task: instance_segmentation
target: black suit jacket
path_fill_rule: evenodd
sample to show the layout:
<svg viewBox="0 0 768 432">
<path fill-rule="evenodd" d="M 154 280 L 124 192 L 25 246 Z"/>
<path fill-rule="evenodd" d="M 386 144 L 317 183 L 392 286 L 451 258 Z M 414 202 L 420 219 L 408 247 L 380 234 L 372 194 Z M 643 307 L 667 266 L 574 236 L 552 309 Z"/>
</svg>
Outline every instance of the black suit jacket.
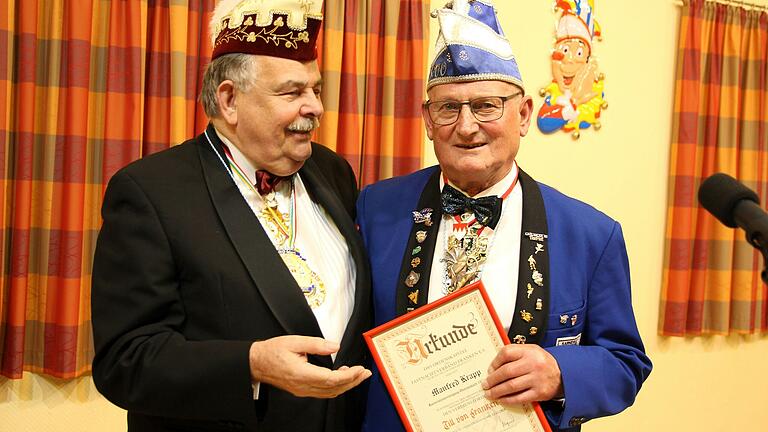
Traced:
<svg viewBox="0 0 768 432">
<path fill-rule="evenodd" d="M 205 135 L 132 163 L 114 175 L 107 188 L 102 213 L 104 221 L 97 243 L 93 272 L 92 305 L 95 351 L 92 376 L 99 391 L 114 403 L 128 410 L 129 431 L 247 430 L 252 431 L 329 431 L 358 430 L 364 406 L 364 389 L 358 387 L 332 400 L 295 397 L 274 387 L 262 385 L 259 400 L 253 401 L 248 356 L 251 342 L 287 334 L 323 337 L 321 330 L 296 283 L 222 163 L 221 143 L 211 126 Z M 354 222 L 354 206 L 357 190 L 354 175 L 348 164 L 327 148 L 313 144 L 313 155 L 299 171 L 312 199 L 322 205 L 345 238 L 357 269 L 354 309 L 334 364 L 329 356 L 310 356 L 311 363 L 330 368 L 366 363 L 366 350 L 361 333 L 370 327 L 371 308 L 368 264 Z"/>
</svg>

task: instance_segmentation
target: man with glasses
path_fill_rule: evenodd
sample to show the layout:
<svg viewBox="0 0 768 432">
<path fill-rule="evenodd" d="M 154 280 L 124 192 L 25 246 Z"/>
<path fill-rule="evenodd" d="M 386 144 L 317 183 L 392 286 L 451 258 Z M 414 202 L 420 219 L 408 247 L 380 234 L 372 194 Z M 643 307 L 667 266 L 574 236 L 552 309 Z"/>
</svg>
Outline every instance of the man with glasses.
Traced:
<svg viewBox="0 0 768 432">
<path fill-rule="evenodd" d="M 386 180 L 364 189 L 358 200 L 358 222 L 372 265 L 375 324 L 380 325 L 481 279 L 512 344 L 504 347 L 484 372 L 483 386 L 487 398 L 508 405 L 539 401 L 553 430 L 580 430 L 580 424 L 589 419 L 618 413 L 632 404 L 651 367 L 636 326 L 631 302 L 628 261 L 620 224 L 599 211 L 533 180 L 514 162 L 521 139 L 528 132 L 533 110 L 532 98 L 526 94 L 516 61 L 489 1 L 464 1 L 453 1 L 451 8 L 435 11 L 441 28 L 427 86 L 428 99 L 422 108 L 427 135 L 432 140 L 439 165 L 402 177 Z M 363 431 L 395 431 L 404 429 L 377 369 L 373 370 Z"/>
</svg>

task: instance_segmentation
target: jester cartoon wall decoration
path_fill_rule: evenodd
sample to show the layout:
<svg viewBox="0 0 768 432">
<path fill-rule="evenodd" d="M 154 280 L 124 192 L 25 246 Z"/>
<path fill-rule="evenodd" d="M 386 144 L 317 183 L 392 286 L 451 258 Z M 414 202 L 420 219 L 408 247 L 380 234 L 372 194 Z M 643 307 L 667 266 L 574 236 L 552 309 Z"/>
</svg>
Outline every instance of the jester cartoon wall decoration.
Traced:
<svg viewBox="0 0 768 432">
<path fill-rule="evenodd" d="M 571 133 L 573 139 L 579 139 L 581 131 L 593 125 L 596 130 L 601 127 L 600 118 L 601 110 L 607 108 L 607 103 L 604 98 L 604 74 L 599 72 L 597 61 L 593 51 L 593 42 L 601 37 L 600 27 L 595 18 L 595 0 L 555 0 L 555 11 L 559 14 L 556 30 L 556 39 L 551 57 L 552 82 L 540 90 L 540 94 L 544 99 L 544 103 L 540 109 L 537 118 L 537 124 L 542 133 L 551 133 L 561 130 Z"/>
</svg>

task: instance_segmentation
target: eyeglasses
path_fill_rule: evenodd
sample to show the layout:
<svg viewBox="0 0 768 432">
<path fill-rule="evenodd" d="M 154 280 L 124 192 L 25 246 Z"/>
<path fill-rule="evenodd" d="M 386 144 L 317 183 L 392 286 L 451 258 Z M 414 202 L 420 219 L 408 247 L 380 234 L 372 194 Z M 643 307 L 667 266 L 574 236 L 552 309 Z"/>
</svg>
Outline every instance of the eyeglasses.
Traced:
<svg viewBox="0 0 768 432">
<path fill-rule="evenodd" d="M 505 102 L 522 94 L 522 92 L 518 92 L 508 96 L 493 96 L 476 98 L 466 101 L 445 100 L 437 101 L 428 101 L 424 104 L 433 123 L 440 125 L 449 125 L 456 122 L 464 105 L 468 105 L 474 117 L 481 122 L 488 122 L 497 120 L 503 116 Z"/>
</svg>

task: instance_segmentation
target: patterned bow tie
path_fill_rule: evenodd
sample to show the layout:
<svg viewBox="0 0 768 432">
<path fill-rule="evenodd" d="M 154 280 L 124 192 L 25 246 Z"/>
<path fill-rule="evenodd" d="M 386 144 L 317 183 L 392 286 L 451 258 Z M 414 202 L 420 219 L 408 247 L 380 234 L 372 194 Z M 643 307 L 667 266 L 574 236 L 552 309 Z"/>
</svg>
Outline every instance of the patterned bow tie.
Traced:
<svg viewBox="0 0 768 432">
<path fill-rule="evenodd" d="M 442 208 L 444 213 L 452 215 L 460 215 L 467 211 L 471 211 L 475 216 L 479 223 L 492 229 L 494 229 L 498 223 L 500 218 L 502 207 L 502 199 L 497 196 L 488 196 L 475 199 L 465 195 L 446 183 L 441 194 Z"/>
<path fill-rule="evenodd" d="M 268 194 L 273 191 L 275 187 L 279 184 L 279 182 L 287 177 L 277 176 L 263 170 L 257 170 L 256 173 L 256 187 L 260 195 L 264 195 Z"/>
</svg>

